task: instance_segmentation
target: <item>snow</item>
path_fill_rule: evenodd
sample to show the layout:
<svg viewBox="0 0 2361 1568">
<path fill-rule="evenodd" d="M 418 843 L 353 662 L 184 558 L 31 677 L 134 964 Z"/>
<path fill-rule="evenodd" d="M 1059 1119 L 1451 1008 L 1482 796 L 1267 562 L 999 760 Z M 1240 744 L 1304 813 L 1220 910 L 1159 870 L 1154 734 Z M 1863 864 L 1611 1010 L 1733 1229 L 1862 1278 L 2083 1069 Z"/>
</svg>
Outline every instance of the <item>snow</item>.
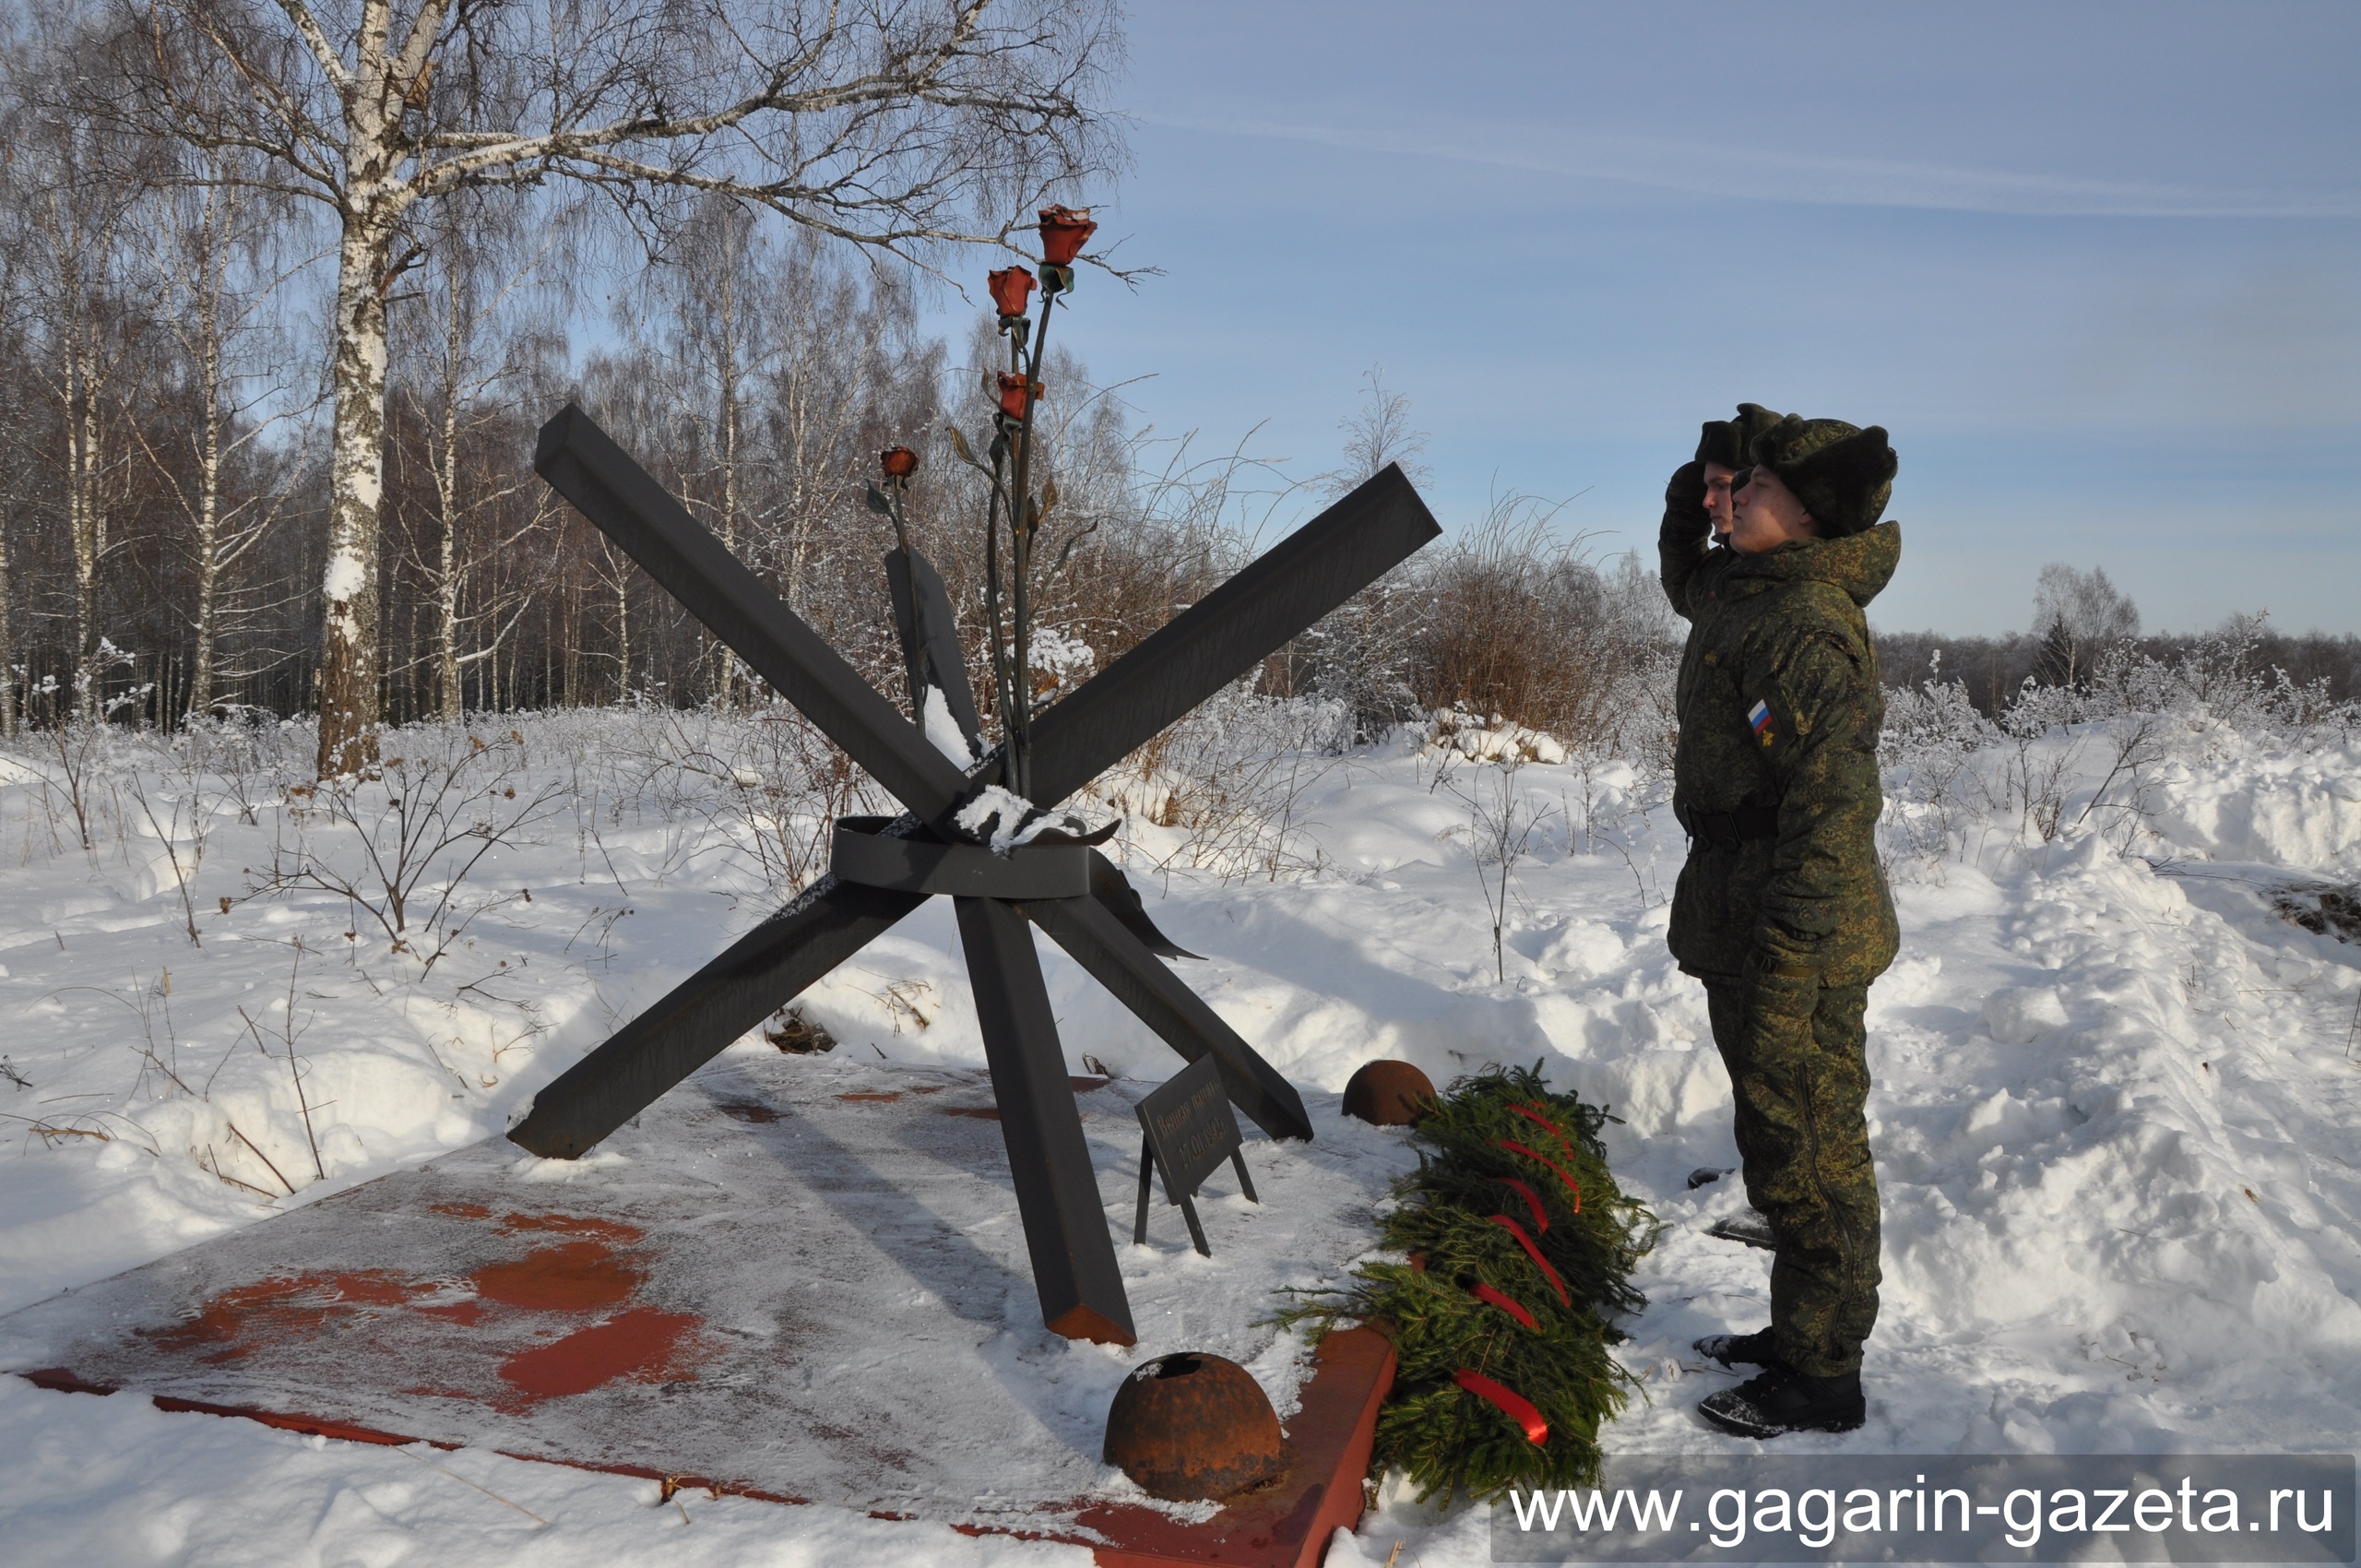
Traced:
<svg viewBox="0 0 2361 1568">
<path fill-rule="evenodd" d="M 1062 628 L 1043 626 L 1032 629 L 1028 638 L 1028 662 L 1033 669 L 1051 676 L 1053 684 L 1071 684 L 1089 673 L 1096 662 L 1096 650 Z"/>
<path fill-rule="evenodd" d="M 670 1568 L 832 1568 L 842 1563 L 963 1568 L 1090 1562 L 1088 1551 L 997 1536 L 967 1537 L 944 1525 L 872 1519 L 862 1512 L 821 1504 L 788 1510 L 765 1503 L 688 1491 L 665 1503 L 656 1483 L 510 1459 L 482 1449 L 386 1448 L 303 1437 L 242 1420 L 160 1412 L 146 1400 L 54 1395 L 13 1378 L 0 1378 L 0 1431 L 8 1434 L 11 1463 L 0 1468 L 0 1517 L 6 1520 L 9 1562 L 28 1568 L 167 1562 L 261 1568 L 297 1564 L 497 1564 L 504 1568 L 580 1568 L 580 1564 L 663 1562 Z"/>
<path fill-rule="evenodd" d="M 331 556 L 323 577 L 323 595 L 329 600 L 339 603 L 347 602 L 357 597 L 366 584 L 367 576 L 362 563 L 355 552 L 348 549 L 336 551 Z"/>
<path fill-rule="evenodd" d="M 2282 919 L 2272 896 L 2361 873 L 2361 746 L 2351 740 L 2213 731 L 2150 765 L 2133 810 L 2106 808 L 2107 745 L 1993 741 L 1963 765 L 1987 790 L 1899 788 L 1884 833 L 1904 936 L 1901 959 L 1871 992 L 1872 1123 L 1886 1219 L 1882 1316 L 1869 1347 L 1867 1427 L 1782 1445 L 1799 1452 L 2350 1450 L 2361 1421 L 2361 949 Z M 0 768 L 0 837 L 10 897 L 0 908 L 0 1310 L 22 1306 L 497 1134 L 531 1092 L 817 873 L 825 841 L 777 724 L 620 712 L 519 719 L 489 779 L 553 803 L 492 845 L 460 891 L 474 921 L 433 962 L 320 888 L 257 889 L 276 841 L 341 853 L 319 802 L 286 790 L 309 736 L 261 741 L 243 786 L 141 742 L 104 742 L 85 850 L 55 748 L 18 747 Z M 1097 799 L 1184 803 L 1131 816 L 1113 845 L 1165 932 L 1208 960 L 1178 967 L 1216 1009 L 1308 1093 L 1333 1094 L 1370 1057 L 1405 1056 L 1441 1081 L 1489 1062 L 1541 1062 L 1553 1082 L 1612 1105 L 1618 1177 L 1666 1222 L 1622 1354 L 1645 1393 L 1604 1437 L 1622 1452 L 1740 1452 L 1693 1417 L 1697 1398 L 1730 1381 L 1688 1351 L 1694 1336 L 1765 1321 L 1766 1255 L 1704 1234 L 1744 1206 L 1733 1179 L 1688 1187 L 1691 1170 L 1735 1167 L 1726 1081 L 1697 988 L 1664 953 L 1665 903 L 1685 846 L 1645 768 L 1455 737 L 1486 724 L 1261 772 L 1252 854 L 1208 851 L 1205 786 L 1173 778 L 1108 783 Z M 692 1562 L 1085 1561 L 1079 1552 L 818 1505 L 791 1509 L 692 1493 L 659 1505 L 654 1485 L 498 1456 L 349 1445 L 0 1380 L 0 1523 L 11 1562 Z M 983 1056 L 950 913 L 938 900 L 807 993 L 801 1007 L 853 1059 L 914 1072 L 976 1069 Z M 1047 944 L 1044 965 L 1074 1071 L 1102 1063 L 1137 1088 L 1177 1071 L 1178 1058 Z M 1394 1489 L 1331 1563 L 1488 1562 L 1481 1512 L 1436 1515 Z M 1479 816 L 1510 798 L 1539 823 L 1514 861 L 1500 953 L 1481 887 L 1501 873 Z M 1998 783 L 2045 743 L 2068 763 L 2051 837 Z M 599 1181 L 598 1163 L 517 1162 L 516 1181 Z M 1243 1301 L 1228 1297 L 1202 1336 L 1241 1334 Z M 1253 1367 L 1278 1386 L 1292 1360 L 1275 1345 Z M 190 820 L 210 827 L 194 873 Z"/>
<path fill-rule="evenodd" d="M 1514 723 L 1494 715 L 1488 722 L 1469 713 L 1448 709 L 1436 714 L 1424 728 L 1429 743 L 1453 749 L 1470 761 L 1512 762 L 1529 760 L 1556 765 L 1568 761 L 1567 747 L 1548 733 Z"/>
<path fill-rule="evenodd" d="M 1002 855 L 1030 843 L 1050 830 L 1075 836 L 1086 830 L 1081 820 L 1064 812 L 1048 811 L 999 785 L 988 785 L 959 811 L 953 819 L 958 827 Z"/>
<path fill-rule="evenodd" d="M 923 731 L 928 741 L 941 753 L 963 769 L 973 766 L 976 759 L 957 721 L 949 709 L 948 702 L 940 688 L 931 685 L 926 690 L 923 718 Z"/>
</svg>

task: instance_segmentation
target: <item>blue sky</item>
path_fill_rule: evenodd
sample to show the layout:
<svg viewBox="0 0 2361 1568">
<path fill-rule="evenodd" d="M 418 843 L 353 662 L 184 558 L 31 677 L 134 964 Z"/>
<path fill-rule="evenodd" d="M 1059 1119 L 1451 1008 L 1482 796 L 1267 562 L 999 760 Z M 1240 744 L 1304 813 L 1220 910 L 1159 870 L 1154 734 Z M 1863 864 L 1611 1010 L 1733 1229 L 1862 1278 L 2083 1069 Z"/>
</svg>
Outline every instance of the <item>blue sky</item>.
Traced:
<svg viewBox="0 0 2361 1568">
<path fill-rule="evenodd" d="M 1449 524 L 1477 515 L 1494 489 L 1574 498 L 1560 521 L 1610 551 L 1652 542 L 1664 478 L 1693 447 L 1697 424 L 1743 400 L 1889 427 L 1903 463 L 1891 512 L 1906 529 L 1903 570 L 1875 611 L 1880 624 L 1974 634 L 2023 625 L 2041 564 L 2104 564 L 2157 629 L 2189 629 L 2266 606 L 2284 630 L 2361 631 L 2361 5 L 1418 5 L 1192 1 L 1134 6 L 1126 84 L 1134 166 L 1098 213 L 1123 262 L 1163 269 L 1133 291 L 1087 274 L 1062 331 L 1103 383 L 1123 380 L 1137 420 L 1227 447 L 1260 422 L 1254 447 L 1310 473 L 1332 466 L 1364 373 L 1378 364 L 1430 436 L 1430 499 Z"/>
</svg>

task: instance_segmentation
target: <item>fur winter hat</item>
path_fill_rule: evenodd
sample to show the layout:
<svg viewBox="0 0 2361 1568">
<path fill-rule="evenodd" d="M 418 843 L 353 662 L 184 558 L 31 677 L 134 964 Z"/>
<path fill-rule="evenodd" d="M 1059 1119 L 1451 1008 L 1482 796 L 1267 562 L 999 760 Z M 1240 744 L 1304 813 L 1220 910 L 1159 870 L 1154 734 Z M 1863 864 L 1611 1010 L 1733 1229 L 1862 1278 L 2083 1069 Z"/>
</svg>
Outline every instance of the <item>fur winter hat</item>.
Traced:
<svg viewBox="0 0 2361 1568">
<path fill-rule="evenodd" d="M 1751 438 L 1749 452 L 1754 463 L 1771 469 L 1810 513 L 1822 538 L 1838 538 L 1859 533 L 1878 523 L 1890 498 L 1899 462 L 1883 427 L 1859 428 L 1841 421 L 1787 416 Z"/>
<path fill-rule="evenodd" d="M 1735 471 L 1750 463 L 1750 445 L 1754 437 L 1776 426 L 1785 416 L 1756 403 L 1739 403 L 1735 420 L 1704 422 L 1695 457 L 1696 461 L 1715 463 Z"/>
</svg>

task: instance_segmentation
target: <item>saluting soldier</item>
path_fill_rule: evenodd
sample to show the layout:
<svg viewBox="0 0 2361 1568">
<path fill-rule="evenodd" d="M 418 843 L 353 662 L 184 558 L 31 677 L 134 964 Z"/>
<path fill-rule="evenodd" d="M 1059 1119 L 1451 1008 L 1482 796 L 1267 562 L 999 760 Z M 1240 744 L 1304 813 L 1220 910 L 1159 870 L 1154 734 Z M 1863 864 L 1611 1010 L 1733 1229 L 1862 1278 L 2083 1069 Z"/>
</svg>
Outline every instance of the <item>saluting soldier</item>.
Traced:
<svg viewBox="0 0 2361 1568">
<path fill-rule="evenodd" d="M 1722 1429 L 1759 1438 L 1797 1431 L 1848 1431 L 1863 1422 L 1862 1347 L 1875 1321 L 1880 1276 L 1879 1202 L 1865 1121 L 1867 987 L 1893 960 L 1899 930 L 1873 840 L 1882 804 L 1876 757 L 1883 702 L 1863 607 L 1892 579 L 1901 548 L 1898 524 L 1880 520 L 1898 465 L 1884 430 L 1742 407 L 1670 481 L 1660 540 L 1662 580 L 1674 608 L 1692 624 L 1678 682 L 1675 811 L 1691 842 L 1675 895 L 1667 942 L 1683 970 L 1705 982 L 1712 1029 L 1733 1084 L 1744 1184 L 1774 1237 L 1770 1326 L 1699 1341 L 1698 1349 L 1726 1365 L 1759 1365 L 1761 1374 L 1704 1399 L 1700 1413 Z M 1734 475 L 1727 548 L 1712 544 L 1707 464 L 1743 430 L 1748 464 Z"/>
<path fill-rule="evenodd" d="M 1703 505 L 1711 522 L 1712 544 L 1726 546 L 1734 519 L 1732 481 L 1738 470 L 1750 465 L 1750 446 L 1754 437 L 1775 426 L 1785 416 L 1756 403 L 1740 403 L 1735 420 L 1705 422 L 1695 455 L 1704 490 Z"/>
</svg>

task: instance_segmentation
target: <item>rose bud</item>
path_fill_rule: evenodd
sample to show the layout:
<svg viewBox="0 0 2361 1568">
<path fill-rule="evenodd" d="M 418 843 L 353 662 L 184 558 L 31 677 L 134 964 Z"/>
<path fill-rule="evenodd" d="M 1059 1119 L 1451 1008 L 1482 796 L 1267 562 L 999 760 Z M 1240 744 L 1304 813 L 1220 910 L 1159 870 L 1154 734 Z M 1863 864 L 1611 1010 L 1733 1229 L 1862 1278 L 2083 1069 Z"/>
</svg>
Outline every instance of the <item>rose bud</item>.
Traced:
<svg viewBox="0 0 2361 1568">
<path fill-rule="evenodd" d="M 1026 381 L 1024 376 L 1002 372 L 998 376 L 1000 409 L 1004 415 L 1013 420 L 1024 420 L 1026 410 Z M 1037 400 L 1045 390 L 1041 383 L 1034 382 L 1030 389 Z"/>
<path fill-rule="evenodd" d="M 1062 267 L 1071 264 L 1097 227 L 1089 216 L 1090 208 L 1073 209 L 1059 205 L 1039 211 L 1038 232 L 1043 248 L 1043 260 L 1050 265 Z"/>
<path fill-rule="evenodd" d="M 1029 293 L 1036 287 L 1036 279 L 1031 272 L 1021 267 L 1013 267 L 988 273 L 988 288 L 1000 315 L 1004 318 L 1021 316 L 1026 314 Z"/>
<path fill-rule="evenodd" d="M 918 465 L 918 455 L 908 447 L 896 445 L 880 454 L 881 468 L 887 478 L 895 480 L 906 480 L 914 473 Z"/>
</svg>

